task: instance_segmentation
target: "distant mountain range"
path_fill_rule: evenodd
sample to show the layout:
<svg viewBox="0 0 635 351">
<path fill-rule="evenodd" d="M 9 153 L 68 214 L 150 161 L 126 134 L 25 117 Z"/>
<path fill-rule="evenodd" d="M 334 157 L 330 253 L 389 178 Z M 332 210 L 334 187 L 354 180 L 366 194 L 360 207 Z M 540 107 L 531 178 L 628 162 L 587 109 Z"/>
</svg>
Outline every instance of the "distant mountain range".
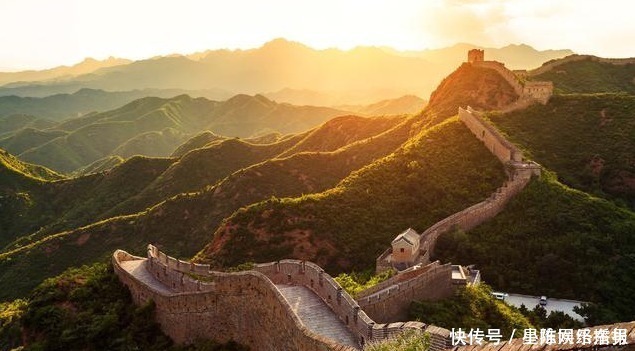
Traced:
<svg viewBox="0 0 635 351">
<path fill-rule="evenodd" d="M 95 89 L 83 88 L 71 94 L 64 93 L 41 97 L 0 96 L 0 116 L 8 116 L 18 114 L 30 115 L 45 119 L 58 120 L 80 116 L 92 112 L 100 112 L 114 109 L 137 99 L 149 96 L 164 98 L 169 98 L 179 95 L 187 94 L 193 97 L 204 97 L 221 100 L 225 100 L 231 97 L 231 94 L 218 91 L 196 91 L 177 89 L 150 89 L 112 92 Z"/>
<path fill-rule="evenodd" d="M 96 60 L 92 58 L 87 58 L 83 61 L 73 66 L 61 66 L 49 69 L 41 70 L 31 70 L 15 72 L 0 72 L 0 85 L 16 82 L 28 82 L 50 80 L 68 78 L 77 76 L 93 72 L 99 69 L 104 68 L 128 64 L 132 62 L 131 60 L 110 57 L 105 60 Z"/>
<path fill-rule="evenodd" d="M 173 55 L 132 62 L 114 60 L 106 64 L 84 65 L 95 69 L 74 69 L 72 76 L 59 69 L 56 74 L 11 73 L 2 80 L 6 83 L 0 90 L 0 95 L 37 96 L 41 97 L 61 93 L 72 93 L 84 88 L 124 91 L 150 89 L 218 90 L 216 91 L 252 94 L 278 92 L 277 100 L 306 104 L 305 100 L 287 98 L 283 92 L 310 90 L 313 96 L 309 103 L 317 105 L 367 104 L 380 100 L 410 94 L 426 97 L 440 81 L 444 77 L 465 58 L 466 50 L 475 46 L 463 44 L 443 49 L 414 52 L 401 52 L 386 48 L 360 47 L 347 51 L 335 49 L 316 50 L 299 43 L 276 39 L 259 48 L 247 50 L 214 50 L 187 56 Z M 539 66 L 542 62 L 571 54 L 571 50 L 539 51 L 525 45 L 512 45 L 499 49 L 485 49 L 487 58 L 505 61 L 510 68 L 533 68 Z M 333 95 L 340 96 L 339 100 L 331 102 Z"/>
<path fill-rule="evenodd" d="M 4 117 L 14 126 L 23 128 L 7 133 L 0 141 L 0 147 L 18 155 L 22 160 L 44 165 L 60 172 L 71 172 L 106 157 L 115 155 L 127 157 L 137 154 L 149 156 L 168 156 L 182 143 L 192 136 L 206 130 L 232 137 L 244 137 L 274 131 L 285 133 L 299 132 L 311 128 L 337 116 L 349 114 L 349 112 L 326 107 L 300 106 L 274 102 L 261 95 L 252 96 L 238 95 L 222 102 L 182 95 L 169 99 L 149 97 L 136 100 L 120 108 L 100 113 L 94 113 L 71 119 L 52 125 L 50 121 L 41 121 L 25 115 L 23 125 L 19 124 L 20 117 Z M 36 123 L 44 125 L 46 129 L 35 129 Z"/>
</svg>

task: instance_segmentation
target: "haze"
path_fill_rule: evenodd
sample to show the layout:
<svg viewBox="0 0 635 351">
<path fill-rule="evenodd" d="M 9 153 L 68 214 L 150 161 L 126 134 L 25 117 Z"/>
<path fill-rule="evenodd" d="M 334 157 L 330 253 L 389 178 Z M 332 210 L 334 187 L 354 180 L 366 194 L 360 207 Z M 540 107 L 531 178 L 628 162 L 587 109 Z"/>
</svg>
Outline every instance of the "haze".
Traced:
<svg viewBox="0 0 635 351">
<path fill-rule="evenodd" d="M 117 0 L 101 1 L 62 0 L 54 2 L 43 0 L 5 0 L 0 3 L 2 18 L 0 22 L 0 70 L 38 69 L 77 62 L 88 56 L 102 59 L 111 56 L 138 59 L 173 53 L 188 53 L 219 48 L 248 48 L 257 47 L 274 38 L 281 37 L 301 42 L 318 49 L 332 47 L 347 49 L 361 45 L 389 46 L 400 50 L 416 50 L 446 46 L 462 42 L 485 46 L 502 46 L 512 43 L 525 43 L 540 49 L 571 49 L 577 52 L 609 57 L 635 56 L 629 43 L 635 42 L 635 22 L 630 20 L 629 2 L 616 0 L 598 2 L 566 1 L 479 0 L 393 1 L 344 1 L 338 0 L 306 1 L 277 0 L 265 1 L 236 0 L 223 2 L 196 0 L 170 1 L 143 0 L 135 1 Z"/>
</svg>

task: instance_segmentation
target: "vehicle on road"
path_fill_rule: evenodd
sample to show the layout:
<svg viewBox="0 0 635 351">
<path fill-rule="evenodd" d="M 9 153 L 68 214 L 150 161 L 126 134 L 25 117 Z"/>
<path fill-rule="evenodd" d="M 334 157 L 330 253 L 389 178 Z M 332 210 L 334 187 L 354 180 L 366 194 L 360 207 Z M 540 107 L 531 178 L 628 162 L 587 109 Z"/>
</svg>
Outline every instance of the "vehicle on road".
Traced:
<svg viewBox="0 0 635 351">
<path fill-rule="evenodd" d="M 547 305 L 547 297 L 545 296 L 541 296 L 539 300 L 539 301 L 540 306 L 544 306 L 543 307 Z"/>
<path fill-rule="evenodd" d="M 506 298 L 508 295 L 508 293 L 496 292 L 492 292 L 492 294 L 496 299 L 501 300 L 505 300 L 505 296 Z"/>
</svg>

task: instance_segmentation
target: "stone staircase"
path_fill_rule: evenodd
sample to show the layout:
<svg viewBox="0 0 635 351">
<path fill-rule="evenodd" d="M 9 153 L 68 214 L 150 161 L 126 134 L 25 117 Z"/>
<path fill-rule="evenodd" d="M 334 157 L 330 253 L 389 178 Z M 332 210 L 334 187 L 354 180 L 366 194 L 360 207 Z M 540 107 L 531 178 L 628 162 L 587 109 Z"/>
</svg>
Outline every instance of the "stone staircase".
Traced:
<svg viewBox="0 0 635 351">
<path fill-rule="evenodd" d="M 278 288 L 293 310 L 307 328 L 315 333 L 335 341 L 339 344 L 358 348 L 358 344 L 349 330 L 333 311 L 312 291 L 304 286 L 294 285 L 287 285 L 277 284 L 276 287 Z"/>
</svg>

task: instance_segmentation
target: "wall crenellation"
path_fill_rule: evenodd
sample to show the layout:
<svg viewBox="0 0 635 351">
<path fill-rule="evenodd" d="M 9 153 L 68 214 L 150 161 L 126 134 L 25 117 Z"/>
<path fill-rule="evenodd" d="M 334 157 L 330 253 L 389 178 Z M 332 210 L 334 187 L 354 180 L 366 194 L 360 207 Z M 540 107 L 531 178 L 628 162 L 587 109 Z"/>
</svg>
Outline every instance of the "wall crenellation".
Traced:
<svg viewBox="0 0 635 351">
<path fill-rule="evenodd" d="M 329 275 L 315 263 L 295 260 L 285 260 L 257 265 L 253 270 L 233 273 L 215 272 L 207 265 L 185 262 L 166 255 L 153 246 L 149 244 L 146 268 L 148 273 L 169 291 L 157 289 L 137 279 L 120 267 L 123 261 L 144 260 L 119 250 L 113 254 L 113 263 L 116 272 L 122 282 L 129 287 L 135 303 L 141 304 L 151 300 L 155 301 L 157 320 L 166 334 L 179 343 L 189 343 L 199 338 L 210 338 L 222 341 L 234 340 L 247 345 L 258 345 L 259 350 L 270 341 L 273 349 L 325 350 L 339 346 L 307 330 L 274 284 L 291 284 L 305 286 L 317 294 L 359 339 L 361 343 L 388 338 L 407 329 L 424 330 L 430 332 L 434 350 L 446 349 L 449 331 L 417 322 L 395 323 L 386 324 L 373 321 L 353 298 Z M 274 328 L 269 323 L 275 319 L 277 328 L 270 333 L 276 336 L 261 336 Z M 289 343 L 281 346 L 278 340 L 283 336 Z M 243 335 L 244 327 L 253 328 Z M 252 320 L 247 326 L 245 320 Z M 280 319 L 283 323 L 278 325 Z"/>
<path fill-rule="evenodd" d="M 524 108 L 535 102 L 546 104 L 553 93 L 553 83 L 545 81 L 523 81 L 531 75 L 525 71 L 514 71 L 507 69 L 503 63 L 496 61 L 484 61 L 481 53 L 481 60 L 471 60 L 468 53 L 468 62 L 477 67 L 492 69 L 494 70 L 509 83 L 519 97 L 517 101 L 503 109 L 506 112 L 517 109 Z"/>
<path fill-rule="evenodd" d="M 113 266 L 118 277 L 129 289 L 136 304 L 143 304 L 151 300 L 156 304 L 156 319 L 165 333 L 178 343 L 190 343 L 198 339 L 212 339 L 222 342 L 235 340 L 254 349 L 265 350 L 293 349 L 322 351 L 327 349 L 348 350 L 352 349 L 336 345 L 331 341 L 313 333 L 304 327 L 275 285 L 261 273 L 252 271 L 247 272 L 210 274 L 212 281 L 200 281 L 188 287 L 188 283 L 195 280 L 167 266 L 179 261 L 165 255 L 149 256 L 154 262 L 147 265 L 148 272 L 173 288 L 168 291 L 139 280 L 121 266 L 126 261 L 143 260 L 143 258 L 132 256 L 125 252 L 118 250 L 113 255 Z M 149 254 L 158 252 L 155 247 L 151 247 Z M 180 263 L 181 269 L 187 266 Z M 277 322 L 272 326 L 272 319 Z"/>
<path fill-rule="evenodd" d="M 437 240 L 443 234 L 455 229 L 467 231 L 494 217 L 502 211 L 508 202 L 526 186 L 533 175 L 540 175 L 540 166 L 535 163 L 525 161 L 523 154 L 515 145 L 510 142 L 474 110 L 468 106 L 467 109 L 459 108 L 459 118 L 476 137 L 483 142 L 486 148 L 504 164 L 509 166 L 508 180 L 485 200 L 444 218 L 425 230 L 420 236 L 419 251 L 427 263 L 434 251 Z M 410 303 L 414 300 L 435 300 L 451 296 L 458 284 L 452 278 L 452 264 L 442 265 L 437 261 L 423 266 L 416 266 L 409 270 L 403 271 L 383 282 L 361 293 L 358 297 L 359 303 L 368 314 L 376 320 L 384 322 L 406 318 Z M 376 270 L 381 271 L 393 268 L 388 260 L 391 251 L 389 247 L 377 260 Z M 479 64 L 484 62 L 475 61 Z"/>
<path fill-rule="evenodd" d="M 523 154 L 519 149 L 505 138 L 490 124 L 486 121 L 475 111 L 468 106 L 467 109 L 459 108 L 459 118 L 474 135 L 485 144 L 489 151 L 497 157 L 503 163 L 512 167 L 508 180 L 485 200 L 449 216 L 430 227 L 421 234 L 421 249 L 433 253 L 437 238 L 442 234 L 456 228 L 467 231 L 492 218 L 502 211 L 506 204 L 526 186 L 533 175 L 540 175 L 540 166 L 533 162 L 525 161 Z"/>
</svg>

